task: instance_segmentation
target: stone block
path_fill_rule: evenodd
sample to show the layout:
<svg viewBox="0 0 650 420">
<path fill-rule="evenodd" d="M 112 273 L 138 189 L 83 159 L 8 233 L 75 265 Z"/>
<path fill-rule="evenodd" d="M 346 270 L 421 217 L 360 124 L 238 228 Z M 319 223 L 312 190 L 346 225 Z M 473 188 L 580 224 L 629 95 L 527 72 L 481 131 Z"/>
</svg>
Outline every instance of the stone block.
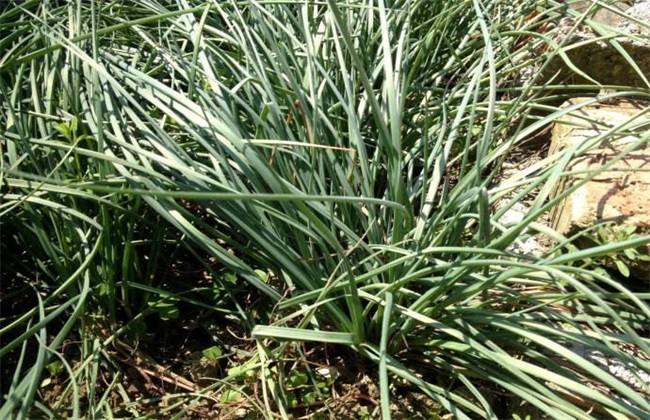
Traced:
<svg viewBox="0 0 650 420">
<path fill-rule="evenodd" d="M 614 2 L 608 8 L 593 6 L 591 1 L 569 2 L 565 13 L 566 17 L 560 20 L 556 42 L 568 47 L 565 52 L 570 64 L 561 55 L 555 55 L 543 73 L 543 80 L 554 80 L 553 83 L 590 84 L 594 81 L 601 85 L 614 85 L 644 87 L 650 87 L 650 3 L 638 3 L 631 6 L 626 2 Z M 569 13 L 570 8 L 601 25 L 602 32 L 594 33 L 587 25 L 577 25 L 577 18 Z M 580 70 L 582 75 L 572 69 L 571 65 Z"/>
<path fill-rule="evenodd" d="M 619 227 L 637 226 L 637 234 L 650 234 L 650 142 L 645 141 L 606 171 L 601 172 L 564 199 L 553 211 L 551 218 L 554 229 L 567 235 L 595 225 L 609 222 Z M 605 139 L 577 154 L 565 171 L 574 173 L 563 178 L 556 191 L 556 195 L 578 182 L 593 174 L 645 135 L 650 131 L 650 112 L 643 114 L 650 106 L 650 102 L 628 99 L 614 103 L 585 105 L 573 111 L 564 117 L 554 126 L 550 154 L 578 145 L 587 145 L 608 130 L 626 123 L 634 116 L 638 116 L 628 129 L 614 130 L 615 134 L 605 136 Z M 643 263 L 631 265 L 636 276 L 650 280 L 650 265 Z M 565 103 L 564 107 L 582 104 L 594 98 L 576 98 Z M 650 248 L 638 250 L 643 254 L 650 255 Z"/>
<path fill-rule="evenodd" d="M 622 19 L 621 12 L 625 12 L 631 6 L 628 1 L 616 1 L 609 5 L 610 9 L 593 3 L 593 0 L 585 0 L 583 1 L 567 1 L 566 4 L 567 8 L 573 9 L 579 13 L 587 15 L 591 19 L 599 23 L 605 24 L 613 27 L 618 26 Z"/>
</svg>

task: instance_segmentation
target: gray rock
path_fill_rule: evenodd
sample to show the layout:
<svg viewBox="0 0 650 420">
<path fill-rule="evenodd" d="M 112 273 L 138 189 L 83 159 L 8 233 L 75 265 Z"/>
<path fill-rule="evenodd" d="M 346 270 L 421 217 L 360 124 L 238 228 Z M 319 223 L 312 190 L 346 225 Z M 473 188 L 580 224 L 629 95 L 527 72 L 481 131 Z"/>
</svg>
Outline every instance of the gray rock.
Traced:
<svg viewBox="0 0 650 420">
<path fill-rule="evenodd" d="M 650 385 L 650 374 L 618 359 L 609 357 L 599 351 L 587 348 L 579 344 L 574 343 L 572 349 L 575 353 L 587 359 L 608 372 L 622 381 L 635 388 L 643 388 Z"/>
<path fill-rule="evenodd" d="M 650 1 L 644 1 L 636 4 L 627 10 L 627 14 L 633 19 L 624 19 L 619 24 L 619 28 L 625 32 L 631 34 L 643 36 L 650 36 Z"/>
<path fill-rule="evenodd" d="M 544 71 L 544 80 L 554 79 L 554 83 L 587 84 L 614 85 L 644 87 L 650 88 L 650 2 L 645 1 L 628 8 L 621 6 L 618 12 L 606 10 L 593 10 L 589 17 L 601 25 L 596 34 L 585 25 L 575 28 L 575 20 L 569 16 L 560 20 L 557 41 L 560 45 L 568 46 L 577 45 L 565 51 L 569 62 L 557 53 Z M 577 5 L 573 10 L 584 13 L 589 9 L 579 9 Z M 620 48 L 626 53 L 621 53 Z"/>
</svg>

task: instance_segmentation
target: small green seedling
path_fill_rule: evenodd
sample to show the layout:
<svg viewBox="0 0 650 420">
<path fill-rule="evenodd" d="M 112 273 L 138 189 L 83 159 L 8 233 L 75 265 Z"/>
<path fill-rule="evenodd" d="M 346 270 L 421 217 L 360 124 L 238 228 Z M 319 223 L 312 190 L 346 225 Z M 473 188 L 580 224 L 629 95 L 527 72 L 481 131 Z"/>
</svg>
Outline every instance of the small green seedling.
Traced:
<svg viewBox="0 0 650 420">
<path fill-rule="evenodd" d="M 180 315 L 180 312 L 177 306 L 179 299 L 173 296 L 169 295 L 161 295 L 160 297 L 151 301 L 147 302 L 148 306 L 156 311 L 161 319 L 164 321 L 168 321 L 173 319 L 177 319 Z"/>
<path fill-rule="evenodd" d="M 212 346 L 208 348 L 207 348 L 202 351 L 202 356 L 207 359 L 210 360 L 216 360 L 222 357 L 223 353 L 222 349 L 220 347 L 216 346 Z"/>
<path fill-rule="evenodd" d="M 597 227 L 595 233 L 588 238 L 598 245 L 603 245 L 608 243 L 617 242 L 633 239 L 640 236 L 637 232 L 637 226 L 633 225 L 619 225 L 604 224 Z M 640 261 L 646 262 L 650 261 L 650 256 L 642 254 L 638 249 L 632 248 L 628 248 L 618 252 L 604 257 L 603 262 L 605 266 L 614 266 L 621 275 L 627 278 L 630 278 L 630 267 L 631 263 L 636 263 Z"/>
<path fill-rule="evenodd" d="M 224 404 L 234 403 L 243 401 L 245 399 L 240 391 L 241 390 L 230 389 L 226 389 L 220 398 L 220 402 Z"/>
</svg>

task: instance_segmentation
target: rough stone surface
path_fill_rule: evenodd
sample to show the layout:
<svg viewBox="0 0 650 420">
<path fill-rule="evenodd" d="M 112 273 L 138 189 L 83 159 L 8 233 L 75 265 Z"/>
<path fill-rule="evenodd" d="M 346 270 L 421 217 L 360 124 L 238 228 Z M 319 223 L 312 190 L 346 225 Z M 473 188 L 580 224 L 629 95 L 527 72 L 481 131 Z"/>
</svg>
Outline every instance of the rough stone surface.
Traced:
<svg viewBox="0 0 650 420">
<path fill-rule="evenodd" d="M 650 87 L 650 2 L 640 2 L 631 6 L 626 2 L 614 2 L 610 9 L 591 7 L 592 2 L 571 3 L 567 9 L 565 18 L 561 20 L 557 42 L 563 45 L 573 45 L 566 52 L 566 59 L 557 54 L 544 72 L 545 78 L 559 83 L 568 81 L 573 84 L 590 83 L 596 82 L 602 85 L 614 85 Z M 599 34 L 593 32 L 583 25 L 577 25 L 577 17 L 570 13 L 569 8 L 600 24 Z M 638 67 L 636 70 L 628 58 L 614 47 L 614 40 Z M 579 69 L 583 74 L 579 74 L 575 69 Z"/>
<path fill-rule="evenodd" d="M 615 358 L 608 357 L 601 352 L 584 346 L 576 342 L 570 345 L 571 350 L 586 359 L 607 371 L 632 387 L 638 389 L 642 389 L 650 385 L 650 374 L 643 370 L 640 370 L 631 364 Z"/>
<path fill-rule="evenodd" d="M 610 222 L 618 226 L 635 225 L 639 234 L 650 234 L 650 142 L 646 141 L 638 148 L 629 153 L 611 168 L 589 181 L 563 200 L 551 216 L 553 227 L 564 235 L 604 222 Z M 618 103 L 585 105 L 570 113 L 554 126 L 550 154 L 578 145 L 585 146 L 610 129 L 626 123 L 635 115 L 640 116 L 632 122 L 629 130 L 615 130 L 618 134 L 606 136 L 607 140 L 594 145 L 576 156 L 566 169 L 577 174 L 565 178 L 558 186 L 556 193 L 563 191 L 595 170 L 600 168 L 631 145 L 647 134 L 650 121 L 649 113 L 640 115 L 650 106 L 650 102 L 634 100 L 622 100 Z M 650 266 L 642 263 L 630 268 L 643 279 L 650 279 Z M 593 98 L 577 98 L 567 102 L 564 107 L 575 106 L 593 100 Z M 639 250 L 646 254 L 650 254 L 650 248 Z"/>
<path fill-rule="evenodd" d="M 617 26 L 621 21 L 621 14 L 617 12 L 624 12 L 630 7 L 629 3 L 625 1 L 614 2 L 611 7 L 617 11 L 613 11 L 607 8 L 598 7 L 593 5 L 593 1 L 578 1 L 576 2 L 567 2 L 568 7 L 580 13 L 585 14 L 591 19 L 599 23 L 602 23 L 611 26 Z"/>
</svg>

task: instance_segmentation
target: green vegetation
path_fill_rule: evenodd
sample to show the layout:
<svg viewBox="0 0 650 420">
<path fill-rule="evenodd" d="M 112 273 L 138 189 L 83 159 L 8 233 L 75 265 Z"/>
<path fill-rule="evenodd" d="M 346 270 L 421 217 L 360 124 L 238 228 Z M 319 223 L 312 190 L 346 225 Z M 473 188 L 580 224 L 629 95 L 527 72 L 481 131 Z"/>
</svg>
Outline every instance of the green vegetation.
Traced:
<svg viewBox="0 0 650 420">
<path fill-rule="evenodd" d="M 564 2 L 476 0 L 258 1 L 81 1 L 28 0 L 0 11 L 0 82 L 2 262 L 1 371 L 3 395 L 0 418 L 221 417 L 269 418 L 308 415 L 335 416 L 351 404 L 357 418 L 387 417 L 405 395 L 419 395 L 420 411 L 435 419 L 451 412 L 454 418 L 590 418 L 595 417 L 644 418 L 650 415 L 649 383 L 625 381 L 574 348 L 588 348 L 624 363 L 631 371 L 650 374 L 649 295 L 628 290 L 612 274 L 585 262 L 626 254 L 650 242 L 648 235 L 634 235 L 577 251 L 571 241 L 537 221 L 562 199 L 551 194 L 572 156 L 584 152 L 585 145 L 544 158 L 506 183 L 498 182 L 505 161 L 526 149 L 526 142 L 569 111 L 555 106 L 577 90 L 590 95 L 600 87 L 541 80 L 542 70 L 526 83 L 519 81 L 523 68 L 542 68 L 572 46 L 557 46 L 553 23 L 569 11 Z M 540 256 L 522 255 L 511 247 L 533 235 L 546 237 L 556 245 Z M 510 226 L 498 222 L 505 212 L 525 197 L 531 203 L 524 219 Z M 645 95 L 642 89 L 616 86 L 611 94 Z M 377 384 L 377 396 L 359 391 L 362 380 Z"/>
</svg>

